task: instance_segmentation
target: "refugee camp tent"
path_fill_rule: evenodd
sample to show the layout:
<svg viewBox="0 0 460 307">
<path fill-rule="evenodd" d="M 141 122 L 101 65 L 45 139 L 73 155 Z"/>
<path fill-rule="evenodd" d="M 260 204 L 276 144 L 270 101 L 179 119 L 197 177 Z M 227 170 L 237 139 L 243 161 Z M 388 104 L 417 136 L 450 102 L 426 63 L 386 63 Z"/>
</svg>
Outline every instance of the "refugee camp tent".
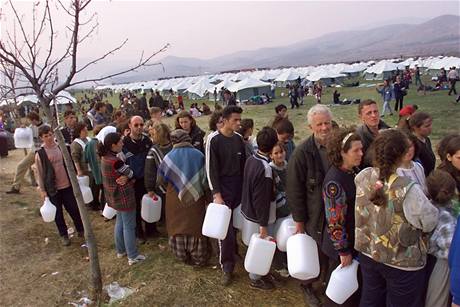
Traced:
<svg viewBox="0 0 460 307">
<path fill-rule="evenodd" d="M 188 94 L 189 99 L 200 99 L 204 98 L 207 93 L 213 90 L 215 86 L 209 82 L 207 77 L 203 78 L 192 85 L 188 88 L 187 87 L 186 91 Z"/>
<path fill-rule="evenodd" d="M 284 87 L 288 83 L 292 83 L 300 77 L 302 80 L 302 77 L 300 73 L 294 68 L 290 68 L 285 70 L 281 73 L 274 79 L 276 86 L 280 87 Z"/>
<path fill-rule="evenodd" d="M 365 79 L 368 80 L 382 80 L 391 78 L 396 70 L 398 69 L 402 70 L 405 68 L 404 65 L 394 63 L 388 60 L 383 60 L 365 70 Z"/>
<path fill-rule="evenodd" d="M 209 89 L 209 99 L 210 101 L 214 101 L 214 88 L 216 89 L 217 93 L 216 101 L 220 101 L 222 87 L 226 89 L 237 83 L 232 81 L 228 78 L 215 85 L 214 86 L 214 87 Z"/>
<path fill-rule="evenodd" d="M 252 96 L 256 96 L 261 95 L 264 93 L 269 94 L 270 92 L 270 83 L 265 82 L 252 78 L 247 78 L 228 87 L 231 92 L 236 92 L 236 96 L 235 99 L 241 102 L 249 100 Z"/>
</svg>

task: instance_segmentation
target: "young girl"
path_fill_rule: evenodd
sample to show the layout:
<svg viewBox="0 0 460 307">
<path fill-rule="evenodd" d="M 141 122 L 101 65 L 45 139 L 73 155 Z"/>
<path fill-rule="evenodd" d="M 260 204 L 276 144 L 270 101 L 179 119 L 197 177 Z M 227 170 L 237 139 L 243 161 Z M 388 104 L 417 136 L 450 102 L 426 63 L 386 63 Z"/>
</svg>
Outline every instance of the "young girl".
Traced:
<svg viewBox="0 0 460 307">
<path fill-rule="evenodd" d="M 283 142 L 278 141 L 275 146 L 274 146 L 270 155 L 271 162 L 269 164 L 273 170 L 273 174 L 275 186 L 275 200 L 277 209 L 276 210 L 276 218 L 279 219 L 288 216 L 290 212 L 287 202 L 285 189 L 286 181 L 287 166 L 286 155 L 286 151 Z M 290 277 L 287 269 L 287 254 L 284 252 L 282 252 L 277 249 L 275 255 L 274 262 L 274 266 L 278 273 L 283 277 Z"/>
<path fill-rule="evenodd" d="M 425 194 L 428 194 L 426 184 L 425 174 L 423 166 L 418 162 L 414 161 L 414 158 L 418 156 L 418 142 L 417 137 L 412 134 L 408 133 L 409 147 L 407 151 L 402 160 L 401 166 L 396 169 L 396 174 L 400 176 L 408 177 L 420 186 Z"/>
<path fill-rule="evenodd" d="M 136 245 L 136 238 L 135 234 L 136 224 L 136 207 L 134 187 L 133 173 L 132 169 L 116 156 L 121 152 L 123 147 L 123 142 L 121 134 L 117 133 L 110 133 L 105 136 L 103 143 L 99 143 L 99 154 L 101 157 L 101 169 L 104 192 L 108 205 L 117 211 L 116 224 L 114 229 L 115 243 L 118 259 L 128 255 L 128 264 L 131 265 L 143 260 L 145 260 L 145 256 L 139 254 Z"/>
<path fill-rule="evenodd" d="M 438 223 L 430 238 L 428 252 L 436 257 L 436 263 L 431 274 L 429 281 L 425 305 L 435 307 L 444 307 L 448 305 L 449 297 L 449 273 L 448 258 L 449 250 L 455 230 L 456 220 L 452 211 L 452 199 L 455 195 L 456 183 L 449 173 L 441 170 L 434 170 L 427 179 L 428 189 L 429 194 L 433 203 L 439 209 L 439 218 Z"/>
</svg>

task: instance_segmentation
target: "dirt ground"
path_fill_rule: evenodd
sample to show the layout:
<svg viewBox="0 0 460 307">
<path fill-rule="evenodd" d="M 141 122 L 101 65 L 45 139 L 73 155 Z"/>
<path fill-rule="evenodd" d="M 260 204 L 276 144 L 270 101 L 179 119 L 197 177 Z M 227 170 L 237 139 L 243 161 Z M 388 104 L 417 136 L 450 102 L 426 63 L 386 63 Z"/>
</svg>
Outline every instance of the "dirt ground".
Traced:
<svg viewBox="0 0 460 307">
<path fill-rule="evenodd" d="M 38 213 L 41 202 L 37 192 L 29 183 L 25 183 L 19 195 L 10 195 L 4 194 L 10 187 L 16 166 L 24 154 L 21 150 L 11 151 L 9 157 L 0 161 L 0 306 L 64 306 L 77 301 L 87 293 L 89 278 L 89 265 L 86 248 L 81 246 L 84 242 L 75 237 L 71 238 L 72 243 L 70 247 L 61 246 L 54 223 L 44 223 Z M 267 292 L 250 288 L 248 276 L 243 267 L 243 260 L 238 261 L 236 271 L 236 280 L 232 286 L 225 288 L 220 285 L 221 274 L 214 256 L 208 268 L 196 269 L 175 260 L 168 247 L 166 235 L 149 240 L 146 244 L 140 246 L 140 252 L 148 256 L 144 263 L 128 267 L 126 259 L 116 259 L 113 238 L 114 221 L 107 222 L 96 212 L 91 212 L 92 224 L 96 235 L 104 286 L 117 281 L 121 285 L 135 289 L 134 294 L 117 304 L 133 306 L 155 306 L 159 305 L 188 306 L 200 305 L 213 306 L 221 305 L 230 306 L 268 306 L 302 305 L 303 301 L 298 282 L 291 279 L 281 282 L 276 290 Z M 70 222 L 67 227 L 75 227 Z M 67 216 L 66 221 L 72 221 Z"/>
</svg>

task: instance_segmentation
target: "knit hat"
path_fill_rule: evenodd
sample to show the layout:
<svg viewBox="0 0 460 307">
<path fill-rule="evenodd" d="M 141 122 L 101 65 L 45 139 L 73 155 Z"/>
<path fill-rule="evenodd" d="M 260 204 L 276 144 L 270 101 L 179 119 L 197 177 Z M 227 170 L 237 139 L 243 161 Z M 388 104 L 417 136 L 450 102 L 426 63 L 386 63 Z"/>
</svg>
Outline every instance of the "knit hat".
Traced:
<svg viewBox="0 0 460 307">
<path fill-rule="evenodd" d="M 414 112 L 415 114 L 416 109 L 411 105 L 407 105 L 401 109 L 399 113 L 399 116 L 403 117 L 406 116 L 411 116 Z"/>
<path fill-rule="evenodd" d="M 181 129 L 177 129 L 171 132 L 171 141 L 173 145 L 173 146 L 186 143 L 191 144 L 191 138 L 187 132 L 185 130 Z"/>
</svg>

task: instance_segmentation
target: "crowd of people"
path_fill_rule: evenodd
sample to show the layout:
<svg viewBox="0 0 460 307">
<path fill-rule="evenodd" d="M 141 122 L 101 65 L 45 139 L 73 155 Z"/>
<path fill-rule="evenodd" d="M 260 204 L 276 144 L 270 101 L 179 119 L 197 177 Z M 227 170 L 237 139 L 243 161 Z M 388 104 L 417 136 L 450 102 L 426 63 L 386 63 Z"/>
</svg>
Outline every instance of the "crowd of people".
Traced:
<svg viewBox="0 0 460 307">
<path fill-rule="evenodd" d="M 403 106 L 403 95 L 396 99 L 397 85 L 402 83 L 397 76 L 391 89 L 387 81 L 378 89 L 385 103 L 381 118 L 376 101 L 363 99 L 358 106 L 358 117 L 362 124 L 357 127 L 338 127 L 328 106 L 317 104 L 308 110 L 307 120 L 312 135 L 297 145 L 293 142 L 294 128 L 285 105 L 277 105 L 273 119 L 253 137 L 254 121 L 244 117 L 243 109 L 232 102 L 231 97 L 226 98 L 227 105 L 210 113 L 208 134 L 197 125 L 193 111 L 176 110 L 172 101 L 165 101 L 154 93 L 148 104 L 144 94 L 140 99 L 120 95 L 121 107 L 109 111 L 106 103 L 96 100 L 79 121 L 74 110 L 64 111 L 64 126 L 60 129 L 72 158 L 78 176 L 89 176 L 94 200 L 88 207 L 99 212 L 105 203 L 117 211 L 114 233 L 116 258 L 126 258 L 129 266 L 143 261 L 146 257 L 139 253 L 138 245 L 159 235 L 158 224 L 165 225 L 172 253 L 184 263 L 195 266 L 206 266 L 215 249 L 222 269 L 222 285 L 229 286 L 234 280 L 234 272 L 239 253 L 238 232 L 231 222 L 225 239 L 217 242 L 202 235 L 201 229 L 209 202 L 224 205 L 233 210 L 240 206 L 243 218 L 258 225 L 260 237 L 275 236 L 269 220 L 270 203 L 276 202 L 276 220 L 292 215 L 295 225 L 295 233 L 306 233 L 317 242 L 321 273 L 316 279 L 301 281 L 300 288 L 308 306 L 318 306 L 331 273 L 338 265 L 349 266 L 354 258 L 360 261 L 359 277 L 360 289 L 343 305 L 350 306 L 446 306 L 460 304 L 460 236 L 458 223 L 460 180 L 460 134 L 445 136 L 439 143 L 437 151 L 441 163 L 436 167 L 436 158 L 430 139 L 433 117 L 412 105 Z M 33 165 L 40 195 L 48 198 L 57 208 L 55 222 L 64 247 L 71 245 L 62 208 L 69 213 L 79 237 L 83 237 L 84 229 L 63 159 L 63 155 L 56 142 L 53 130 L 33 111 L 28 116 L 34 135 L 34 148 L 18 165 L 9 194 L 19 194 L 26 171 Z M 277 252 L 273 263 L 274 273 L 264 276 L 249 274 L 249 285 L 253 288 L 267 290 L 275 288 L 278 279 L 289 276 L 285 253 Z M 162 200 L 162 217 L 159 223 L 147 223 L 141 217 L 141 203 L 144 195 Z M 387 110 L 394 113 L 388 103 L 394 98 L 396 102 L 394 110 L 401 116 L 397 128 L 391 128 L 381 119 Z M 162 119 L 173 107 L 177 114 L 173 128 L 164 123 Z M 292 100 L 290 93 L 292 108 L 298 102 Z M 335 305 L 327 297 L 326 304 Z M 321 286 L 313 288 L 315 282 Z"/>
</svg>

